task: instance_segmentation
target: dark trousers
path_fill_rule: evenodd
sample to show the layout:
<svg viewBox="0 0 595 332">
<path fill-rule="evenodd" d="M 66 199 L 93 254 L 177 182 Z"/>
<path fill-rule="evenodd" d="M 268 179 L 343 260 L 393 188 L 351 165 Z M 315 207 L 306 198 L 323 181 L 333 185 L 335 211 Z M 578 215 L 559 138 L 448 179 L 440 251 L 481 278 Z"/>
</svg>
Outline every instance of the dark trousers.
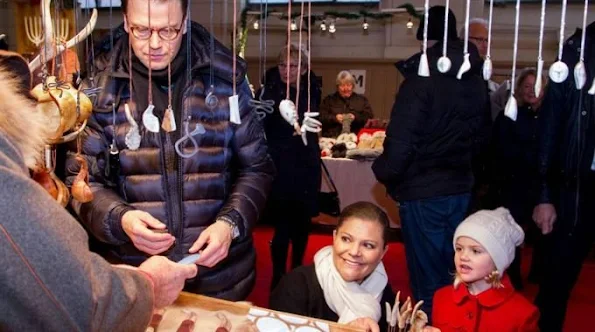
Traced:
<svg viewBox="0 0 595 332">
<path fill-rule="evenodd" d="M 567 192 L 562 194 L 557 210 L 558 219 L 554 225 L 554 229 L 548 240 L 548 246 L 545 253 L 545 263 L 540 282 L 540 289 L 535 301 L 540 311 L 540 320 L 539 325 L 542 332 L 562 332 L 568 302 L 571 292 L 579 276 L 584 261 L 588 255 L 595 240 L 595 194 L 594 181 L 584 181 L 581 185 L 583 189 L 579 198 L 578 204 L 576 204 L 576 192 Z"/>
<path fill-rule="evenodd" d="M 286 272 L 287 260 L 290 241 L 292 245 L 292 255 L 291 259 L 292 269 L 302 265 L 303 259 L 307 245 L 308 238 L 311 226 L 311 218 L 303 202 L 288 200 L 270 200 L 268 207 L 268 214 L 275 226 L 275 230 L 273 238 L 271 242 L 271 254 L 273 266 L 273 275 L 271 285 L 271 290 L 274 289 Z"/>
<path fill-rule="evenodd" d="M 410 201 L 402 201 L 400 206 L 401 229 L 404 242 L 407 263 L 413 296 L 416 301 L 424 300 L 422 308 L 431 320 L 432 308 L 432 301 L 435 291 L 442 287 L 453 283 L 454 259 L 453 236 L 458 225 L 464 220 L 470 200 L 470 194 L 460 194 Z"/>
</svg>

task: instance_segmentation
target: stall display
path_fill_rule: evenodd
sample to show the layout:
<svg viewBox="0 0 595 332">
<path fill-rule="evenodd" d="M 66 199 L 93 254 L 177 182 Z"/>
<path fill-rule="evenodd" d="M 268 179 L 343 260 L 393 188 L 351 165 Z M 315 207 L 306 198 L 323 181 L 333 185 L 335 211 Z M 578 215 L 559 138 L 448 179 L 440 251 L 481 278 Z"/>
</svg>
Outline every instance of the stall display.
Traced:
<svg viewBox="0 0 595 332">
<path fill-rule="evenodd" d="M 332 322 L 291 314 L 279 312 L 263 308 L 255 307 L 245 302 L 234 302 L 188 293 L 182 292 L 174 304 L 163 309 L 154 312 L 152 320 L 145 332 L 180 332 L 184 331 L 243 332 L 259 331 L 276 332 L 288 331 L 303 332 L 363 332 L 362 330 Z"/>
</svg>

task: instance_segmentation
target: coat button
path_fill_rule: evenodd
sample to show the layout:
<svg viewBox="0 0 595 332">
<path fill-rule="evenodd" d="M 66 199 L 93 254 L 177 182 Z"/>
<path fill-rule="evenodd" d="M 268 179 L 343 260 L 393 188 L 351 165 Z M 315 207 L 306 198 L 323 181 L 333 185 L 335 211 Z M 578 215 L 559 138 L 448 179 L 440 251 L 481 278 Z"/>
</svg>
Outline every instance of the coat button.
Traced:
<svg viewBox="0 0 595 332">
<path fill-rule="evenodd" d="M 587 113 L 586 111 L 582 111 L 581 113 L 584 117 Z"/>
</svg>

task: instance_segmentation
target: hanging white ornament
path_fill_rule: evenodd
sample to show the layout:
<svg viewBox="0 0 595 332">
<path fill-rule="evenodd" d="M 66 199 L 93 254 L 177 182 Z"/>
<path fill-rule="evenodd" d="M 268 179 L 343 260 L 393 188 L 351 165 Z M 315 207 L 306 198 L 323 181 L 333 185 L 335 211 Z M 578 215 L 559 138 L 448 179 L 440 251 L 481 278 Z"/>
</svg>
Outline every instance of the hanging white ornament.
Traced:
<svg viewBox="0 0 595 332">
<path fill-rule="evenodd" d="M 544 34 L 545 18 L 546 0 L 542 0 L 541 12 L 540 19 L 539 45 L 538 53 L 537 66 L 537 74 L 535 79 L 535 83 L 534 90 L 535 96 L 539 97 L 541 94 L 543 75 L 542 77 L 544 63 L 542 55 Z"/>
<path fill-rule="evenodd" d="M 566 80 L 568 76 L 569 72 L 568 66 L 562 61 L 563 47 L 564 40 L 565 20 L 567 4 L 567 0 L 563 0 L 562 7 L 561 19 L 559 41 L 558 60 L 550 67 L 549 72 L 549 76 L 552 81 L 556 83 L 560 83 Z"/>
<path fill-rule="evenodd" d="M 279 110 L 281 114 L 281 115 L 292 127 L 297 121 L 297 114 L 295 105 L 292 100 L 285 99 L 283 100 L 282 100 L 279 106 Z"/>
<path fill-rule="evenodd" d="M 158 133 L 159 131 L 159 119 L 153 114 L 153 110 L 155 106 L 153 104 L 149 104 L 146 110 L 143 112 L 142 119 L 144 127 L 149 131 L 154 133 Z"/>
<path fill-rule="evenodd" d="M 585 0 L 584 6 L 583 19 L 582 31 L 581 44 L 580 52 L 579 61 L 575 66 L 574 71 L 574 75 L 575 85 L 577 90 L 581 90 L 584 86 L 586 82 L 587 76 L 584 61 L 585 35 L 586 37 L 586 26 L 588 6 L 588 0 Z"/>
<path fill-rule="evenodd" d="M 141 139 L 139 128 L 138 124 L 133 117 L 130 109 L 127 103 L 124 105 L 126 118 L 130 126 L 128 131 L 125 136 L 125 143 L 127 147 L 131 150 L 136 150 L 140 147 Z"/>
<path fill-rule="evenodd" d="M 511 89 L 511 93 L 505 107 L 505 116 L 516 122 L 518 112 L 517 103 L 516 99 L 514 95 L 516 76 L 516 65 L 518 49 L 518 38 L 520 15 L 520 0 L 517 0 L 515 8 L 515 34 L 514 38 L 513 61 L 512 68 Z"/>
<path fill-rule="evenodd" d="M 443 73 L 447 73 L 450 69 L 452 65 L 451 61 L 448 57 L 447 54 L 448 32 L 449 0 L 446 0 L 445 6 L 444 25 L 443 45 L 442 56 L 438 59 L 437 66 L 439 72 Z"/>
<path fill-rule="evenodd" d="M 466 0 L 466 9 L 465 28 L 464 51 L 464 59 L 463 63 L 459 69 L 458 74 L 457 72 L 457 77 L 459 80 L 462 79 L 463 74 L 470 70 L 471 67 L 469 59 L 468 47 L 469 39 L 469 27 L 470 5 L 470 0 Z"/>
<path fill-rule="evenodd" d="M 595 95 L 595 77 L 594 79 L 591 87 L 588 91 L 588 93 L 591 95 Z"/>
<path fill-rule="evenodd" d="M 427 41 L 429 12 L 429 0 L 425 0 L 424 11 L 424 24 L 423 39 L 422 54 L 420 58 L 420 61 L 418 69 L 418 75 L 424 77 L 430 77 L 429 66 L 427 56 Z"/>
<path fill-rule="evenodd" d="M 493 0 L 490 0 L 489 18 L 488 25 L 488 42 L 487 51 L 482 70 L 483 77 L 485 81 L 489 81 L 492 75 L 493 69 L 491 58 L 491 43 L 492 31 L 491 33 L 493 18 Z"/>
<path fill-rule="evenodd" d="M 313 117 L 319 116 L 319 112 L 312 112 L 308 111 L 304 113 L 304 117 L 300 131 L 301 131 L 301 135 L 304 145 L 307 145 L 307 132 L 318 133 L 322 130 L 322 123 L 318 120 Z"/>
<path fill-rule="evenodd" d="M 161 127 L 167 132 L 171 132 L 176 131 L 177 127 L 175 119 L 174 112 L 171 105 L 170 104 L 166 110 L 165 110 L 164 114 L 164 118 Z"/>
</svg>

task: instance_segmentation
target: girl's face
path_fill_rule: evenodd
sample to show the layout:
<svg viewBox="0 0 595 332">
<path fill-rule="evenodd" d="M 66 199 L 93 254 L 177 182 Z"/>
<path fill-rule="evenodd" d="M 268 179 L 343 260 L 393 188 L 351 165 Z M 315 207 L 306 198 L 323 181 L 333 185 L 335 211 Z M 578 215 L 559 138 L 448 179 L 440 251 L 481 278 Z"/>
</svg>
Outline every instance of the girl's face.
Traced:
<svg viewBox="0 0 595 332">
<path fill-rule="evenodd" d="M 333 260 L 334 264 L 342 278 L 349 283 L 353 281 L 361 283 L 364 279 L 370 275 L 381 261 L 388 248 L 385 244 L 383 238 L 383 229 L 380 223 L 375 221 L 364 220 L 359 218 L 351 218 L 344 221 L 341 227 L 333 232 Z"/>
<path fill-rule="evenodd" d="M 461 280 L 467 284 L 471 284 L 479 280 L 483 280 L 492 272 L 497 269 L 491 257 L 484 247 L 474 240 L 468 237 L 462 236 L 456 240 L 455 249 L 455 265 L 457 273 Z"/>
</svg>

